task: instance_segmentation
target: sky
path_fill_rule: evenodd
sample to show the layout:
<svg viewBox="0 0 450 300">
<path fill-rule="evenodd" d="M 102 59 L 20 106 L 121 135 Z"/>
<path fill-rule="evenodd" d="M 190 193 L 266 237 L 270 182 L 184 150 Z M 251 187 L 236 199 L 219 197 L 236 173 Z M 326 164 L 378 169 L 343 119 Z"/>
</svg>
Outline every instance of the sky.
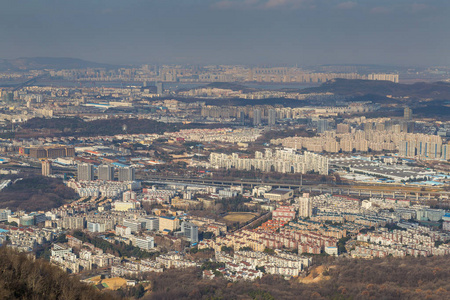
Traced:
<svg viewBox="0 0 450 300">
<path fill-rule="evenodd" d="M 0 58 L 37 57 L 71 57 L 112 64 L 147 63 L 234 64 L 261 65 L 297 65 L 302 66 L 326 64 L 372 64 L 406 66 L 450 66 L 450 0 L 214 0 L 0 0 Z"/>
</svg>

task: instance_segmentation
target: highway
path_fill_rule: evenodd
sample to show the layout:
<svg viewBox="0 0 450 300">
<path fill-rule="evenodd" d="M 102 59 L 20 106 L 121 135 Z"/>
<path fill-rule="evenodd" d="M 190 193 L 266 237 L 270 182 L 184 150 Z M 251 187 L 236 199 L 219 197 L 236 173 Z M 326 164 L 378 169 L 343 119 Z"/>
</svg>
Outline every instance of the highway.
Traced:
<svg viewBox="0 0 450 300">
<path fill-rule="evenodd" d="M 147 178 L 144 182 L 159 184 L 181 184 L 208 185 L 224 187 L 226 186 L 239 185 L 252 188 L 257 185 L 267 185 L 281 188 L 298 189 L 302 192 L 313 193 L 327 193 L 346 196 L 377 197 L 385 197 L 399 199 L 406 199 L 420 201 L 433 199 L 436 197 L 446 199 L 450 198 L 450 191 L 411 191 L 410 187 L 392 186 L 385 187 L 381 186 L 364 186 L 364 188 L 347 185 L 333 185 L 325 183 L 309 183 L 301 185 L 292 183 L 266 182 L 246 180 L 221 180 L 200 178 L 180 177 L 170 177 L 154 176 L 151 178 Z"/>
</svg>

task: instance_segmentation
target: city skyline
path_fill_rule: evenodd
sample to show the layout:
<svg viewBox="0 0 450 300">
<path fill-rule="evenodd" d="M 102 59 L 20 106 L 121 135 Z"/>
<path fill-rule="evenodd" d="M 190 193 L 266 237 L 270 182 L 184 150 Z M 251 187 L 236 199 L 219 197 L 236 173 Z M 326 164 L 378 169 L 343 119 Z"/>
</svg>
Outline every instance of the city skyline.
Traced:
<svg viewBox="0 0 450 300">
<path fill-rule="evenodd" d="M 0 278 L 0 298 L 41 299 L 381 299 L 444 299 L 450 290 L 450 137 L 450 17 L 450 3 L 443 0 L 195 0 L 184 1 L 140 0 L 20 1 L 8 1 L 0 11 Z"/>
<path fill-rule="evenodd" d="M 185 2 L 149 1 L 95 1 L 60 2 L 48 0 L 43 4 L 29 3 L 25 6 L 18 2 L 11 3 L 0 12 L 1 26 L 0 36 L 4 45 L 1 58 L 34 57 L 38 56 L 73 57 L 107 63 L 177 63 L 222 64 L 288 64 L 292 65 L 343 64 L 433 65 L 449 65 L 450 56 L 447 52 L 450 42 L 444 38 L 450 25 L 447 17 L 450 7 L 446 1 L 434 0 L 425 2 L 395 1 L 354 1 L 268 0 L 225 1 L 201 0 Z"/>
</svg>

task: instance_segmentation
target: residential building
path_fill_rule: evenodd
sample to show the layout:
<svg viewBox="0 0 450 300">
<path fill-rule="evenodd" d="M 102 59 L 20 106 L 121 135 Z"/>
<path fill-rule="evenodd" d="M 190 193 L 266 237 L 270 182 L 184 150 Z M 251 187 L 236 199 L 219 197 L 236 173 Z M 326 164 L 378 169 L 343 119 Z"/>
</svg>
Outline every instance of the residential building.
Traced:
<svg viewBox="0 0 450 300">
<path fill-rule="evenodd" d="M 140 231 L 143 226 L 141 225 L 143 225 L 141 221 L 135 220 L 124 219 L 123 222 L 123 226 L 129 227 L 132 233 Z"/>
<path fill-rule="evenodd" d="M 94 167 L 92 164 L 86 163 L 80 163 L 82 164 L 78 164 L 77 171 L 77 177 L 78 181 L 89 181 L 94 180 Z"/>
<path fill-rule="evenodd" d="M 257 126 L 261 125 L 261 110 L 259 109 L 255 109 L 253 112 L 253 126 Z"/>
<path fill-rule="evenodd" d="M 191 243 L 195 243 L 198 242 L 198 226 L 192 223 L 187 221 L 183 221 L 181 225 L 181 231 L 182 235 L 189 239 Z"/>
<path fill-rule="evenodd" d="M 98 179 L 101 180 L 111 181 L 114 180 L 114 167 L 109 165 L 100 165 L 98 168 Z"/>
<path fill-rule="evenodd" d="M 122 167 L 124 168 L 119 168 L 118 173 L 118 180 L 121 181 L 134 181 L 135 179 L 135 169 L 132 167 Z"/>
<path fill-rule="evenodd" d="M 43 161 L 42 162 L 42 175 L 44 176 L 48 176 L 52 174 L 52 166 L 50 161 L 46 160 L 45 160 Z"/>
<path fill-rule="evenodd" d="M 154 238 L 149 236 L 145 236 L 147 237 L 140 237 L 136 238 L 135 242 L 137 247 L 138 247 L 145 250 L 152 250 L 150 249 L 154 248 Z"/>
<path fill-rule="evenodd" d="M 160 216 L 159 219 L 159 231 L 166 231 L 164 230 L 171 231 L 175 231 L 180 227 L 180 223 L 178 218 L 174 217 L 164 216 Z"/>
<path fill-rule="evenodd" d="M 299 205 L 299 217 L 305 218 L 313 216 L 312 215 L 312 200 L 309 196 L 304 194 L 303 197 L 299 197 L 298 199 Z"/>
</svg>

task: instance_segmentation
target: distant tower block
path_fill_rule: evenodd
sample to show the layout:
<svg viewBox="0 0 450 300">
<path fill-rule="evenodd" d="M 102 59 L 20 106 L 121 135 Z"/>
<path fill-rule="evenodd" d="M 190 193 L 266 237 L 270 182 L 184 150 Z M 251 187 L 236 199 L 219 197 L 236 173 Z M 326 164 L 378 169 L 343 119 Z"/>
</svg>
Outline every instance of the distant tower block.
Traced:
<svg viewBox="0 0 450 300">
<path fill-rule="evenodd" d="M 412 118 L 412 109 L 408 108 L 410 107 L 405 107 L 404 110 L 404 119 L 407 120 L 411 120 Z"/>
<path fill-rule="evenodd" d="M 243 125 L 245 124 L 245 113 L 242 111 L 240 111 L 239 114 L 239 120 L 242 126 Z"/>
<path fill-rule="evenodd" d="M 270 126 L 274 126 L 276 124 L 276 120 L 277 116 L 276 110 L 271 109 L 270 111 L 269 109 L 268 116 L 268 125 Z"/>
<path fill-rule="evenodd" d="M 48 176 L 52 174 L 52 166 L 50 161 L 46 160 L 45 160 L 43 161 L 42 162 L 42 175 L 44 176 Z"/>
<path fill-rule="evenodd" d="M 317 122 L 317 133 L 323 133 L 329 129 L 328 127 L 329 123 L 328 125 L 328 120 L 324 119 L 319 119 Z"/>
<path fill-rule="evenodd" d="M 163 95 L 164 91 L 163 83 L 162 82 L 158 82 L 156 83 L 157 93 L 159 95 Z"/>
<path fill-rule="evenodd" d="M 253 124 L 254 126 L 258 126 L 261 125 L 261 110 L 257 109 L 256 108 L 253 112 Z"/>
</svg>

